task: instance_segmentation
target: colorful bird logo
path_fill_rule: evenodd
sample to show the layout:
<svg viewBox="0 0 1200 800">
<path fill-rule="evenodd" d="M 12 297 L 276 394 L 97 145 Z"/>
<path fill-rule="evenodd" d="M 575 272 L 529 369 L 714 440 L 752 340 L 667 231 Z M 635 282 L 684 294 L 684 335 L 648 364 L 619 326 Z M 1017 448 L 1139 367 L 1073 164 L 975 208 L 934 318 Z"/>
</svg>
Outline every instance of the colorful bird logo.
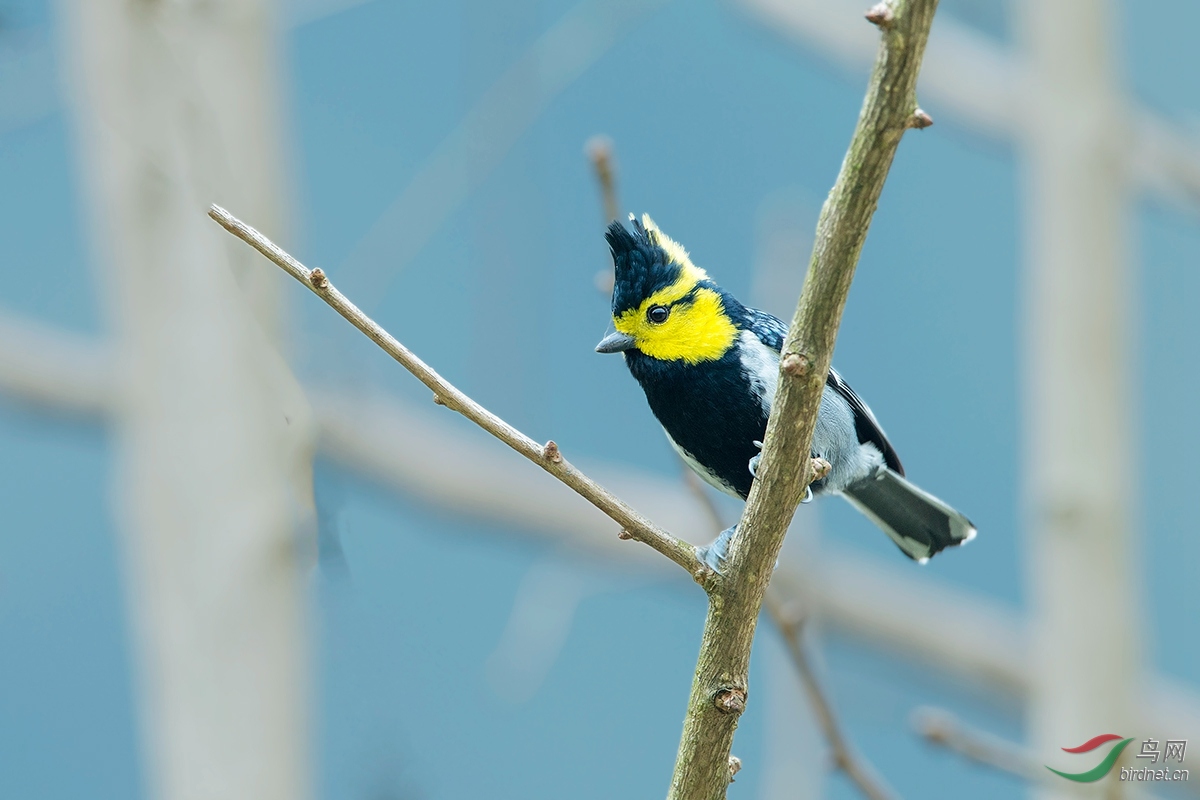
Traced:
<svg viewBox="0 0 1200 800">
<path fill-rule="evenodd" d="M 1084 772 L 1076 773 L 1063 772 L 1047 765 L 1047 769 L 1062 777 L 1072 781 L 1084 783 L 1097 781 L 1109 773 L 1123 751 L 1133 739 L 1125 738 L 1115 734 L 1101 734 L 1076 747 L 1070 748 L 1061 748 L 1066 752 L 1074 754 L 1087 753 L 1092 751 L 1109 742 L 1120 740 L 1116 745 L 1112 747 L 1102 761 L 1093 768 Z"/>
</svg>

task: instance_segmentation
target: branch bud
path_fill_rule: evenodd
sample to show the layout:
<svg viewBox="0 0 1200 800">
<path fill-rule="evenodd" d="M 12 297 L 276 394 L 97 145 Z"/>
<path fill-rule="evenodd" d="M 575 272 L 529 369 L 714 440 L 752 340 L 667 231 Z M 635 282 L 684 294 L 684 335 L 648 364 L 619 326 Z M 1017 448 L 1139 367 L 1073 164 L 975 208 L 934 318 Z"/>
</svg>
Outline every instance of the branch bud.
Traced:
<svg viewBox="0 0 1200 800">
<path fill-rule="evenodd" d="M 745 710 L 747 695 L 746 689 L 739 687 L 722 687 L 714 696 L 713 701 L 716 708 L 723 713 L 732 714 L 739 714 Z"/>
<path fill-rule="evenodd" d="M 877 4 L 866 12 L 865 17 L 868 21 L 884 30 L 890 29 L 894 20 L 894 13 L 889 3 L 885 1 Z"/>
<path fill-rule="evenodd" d="M 557 445 L 552 439 L 545 444 L 542 453 L 543 457 L 552 463 L 561 463 L 563 458 Z"/>
<path fill-rule="evenodd" d="M 931 116 L 921 108 L 917 108 L 909 118 L 906 124 L 907 127 L 915 129 L 922 129 L 931 126 L 934 122 Z"/>
<path fill-rule="evenodd" d="M 809 359 L 804 355 L 793 353 L 789 353 L 784 356 L 781 362 L 782 369 L 785 373 L 794 377 L 804 377 L 808 372 L 810 365 Z"/>
</svg>

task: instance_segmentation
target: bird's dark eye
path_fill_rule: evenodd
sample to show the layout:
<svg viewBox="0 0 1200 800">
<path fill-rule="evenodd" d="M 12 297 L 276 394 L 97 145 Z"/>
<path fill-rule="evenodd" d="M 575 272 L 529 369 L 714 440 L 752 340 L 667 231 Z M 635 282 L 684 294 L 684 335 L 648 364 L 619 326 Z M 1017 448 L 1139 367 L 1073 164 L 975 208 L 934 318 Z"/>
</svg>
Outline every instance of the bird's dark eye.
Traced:
<svg viewBox="0 0 1200 800">
<path fill-rule="evenodd" d="M 647 319 L 654 324 L 661 324 L 665 322 L 669 315 L 669 308 L 661 305 L 656 305 L 650 307 L 647 311 Z"/>
</svg>

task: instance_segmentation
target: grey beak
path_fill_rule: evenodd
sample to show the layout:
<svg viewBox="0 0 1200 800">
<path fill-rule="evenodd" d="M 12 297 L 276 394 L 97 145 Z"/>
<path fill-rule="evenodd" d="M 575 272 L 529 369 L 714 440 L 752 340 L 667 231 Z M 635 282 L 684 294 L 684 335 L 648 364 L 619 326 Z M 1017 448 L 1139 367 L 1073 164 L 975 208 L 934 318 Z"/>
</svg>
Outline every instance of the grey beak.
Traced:
<svg viewBox="0 0 1200 800">
<path fill-rule="evenodd" d="M 626 351 L 635 347 L 635 339 L 631 336 L 627 334 L 619 332 L 614 332 L 606 337 L 597 344 L 595 348 L 596 352 L 608 354 Z"/>
</svg>

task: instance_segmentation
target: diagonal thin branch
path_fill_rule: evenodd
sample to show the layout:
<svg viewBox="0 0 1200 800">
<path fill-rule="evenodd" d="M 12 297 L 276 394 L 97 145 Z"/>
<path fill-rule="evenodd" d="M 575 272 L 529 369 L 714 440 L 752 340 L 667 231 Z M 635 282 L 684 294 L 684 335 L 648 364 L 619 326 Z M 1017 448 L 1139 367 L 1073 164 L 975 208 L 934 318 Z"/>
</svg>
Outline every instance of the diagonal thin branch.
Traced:
<svg viewBox="0 0 1200 800">
<path fill-rule="evenodd" d="M 870 800 L 893 800 L 897 796 L 883 781 L 869 762 L 856 752 L 848 740 L 804 648 L 802 636 L 805 619 L 791 616 L 773 592 L 768 591 L 765 600 L 767 612 L 782 636 L 802 684 L 806 692 L 819 728 L 829 747 L 834 765 Z"/>
<path fill-rule="evenodd" d="M 695 547 L 659 528 L 568 462 L 553 440 L 541 445 L 477 403 L 442 377 L 360 310 L 330 283 L 320 268 L 310 270 L 256 230 L 237 219 L 220 206 L 212 205 L 208 215 L 237 238 L 243 240 L 316 294 L 434 392 L 435 402 L 461 414 L 564 483 L 620 525 L 622 538 L 629 538 L 645 543 L 683 568 L 704 586 L 714 583 L 716 576 L 698 559 Z"/>
<path fill-rule="evenodd" d="M 916 80 L 938 0 L 885 0 L 881 45 L 858 122 L 836 182 L 822 210 L 805 284 L 782 351 L 781 372 L 757 475 L 730 549 L 724 580 L 710 588 L 710 602 L 687 713 L 668 800 L 721 800 L 729 784 L 728 760 L 734 734 L 748 694 L 749 659 L 760 609 L 786 530 L 812 475 L 811 439 L 841 317 L 860 252 L 899 141 L 909 127 L 925 127 L 933 121 L 916 106 Z"/>
<path fill-rule="evenodd" d="M 966 725 L 950 712 L 944 709 L 933 707 L 922 707 L 913 712 L 911 722 L 913 729 L 930 744 L 944 748 L 970 761 L 1036 784 L 1048 784 L 1048 773 L 1032 753 L 1018 745 Z"/>
<path fill-rule="evenodd" d="M 1053 776 L 1032 751 L 1020 745 L 969 725 L 947 710 L 936 707 L 922 707 L 914 711 L 911 721 L 913 729 L 931 745 L 944 748 L 968 761 L 1023 780 L 1035 787 L 1049 790 L 1057 795 L 1064 788 L 1061 779 Z M 1110 779 L 1090 786 L 1090 791 L 1083 786 L 1076 785 L 1082 796 L 1110 798 L 1121 784 Z M 1154 800 L 1156 795 L 1143 791 L 1133 796 L 1140 800 Z M 1192 782 L 1182 782 L 1190 790 Z"/>
</svg>

